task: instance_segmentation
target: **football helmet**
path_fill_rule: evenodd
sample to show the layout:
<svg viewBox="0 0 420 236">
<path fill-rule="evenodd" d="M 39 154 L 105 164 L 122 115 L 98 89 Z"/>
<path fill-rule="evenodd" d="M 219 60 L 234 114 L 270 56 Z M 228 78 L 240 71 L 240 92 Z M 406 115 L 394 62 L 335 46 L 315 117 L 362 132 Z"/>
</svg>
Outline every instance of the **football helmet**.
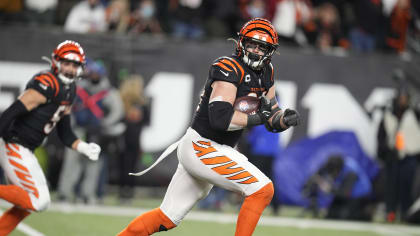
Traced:
<svg viewBox="0 0 420 236">
<path fill-rule="evenodd" d="M 80 44 L 74 41 L 66 40 L 57 46 L 52 53 L 52 66 L 53 70 L 57 73 L 60 80 L 65 84 L 69 84 L 80 78 L 82 76 L 85 64 L 85 56 L 84 51 Z M 61 65 L 60 63 L 65 60 L 73 62 L 79 65 L 76 75 L 72 79 L 62 73 L 61 72 Z"/>
<path fill-rule="evenodd" d="M 278 46 L 278 36 L 276 31 L 274 27 L 271 22 L 265 19 L 261 18 L 254 18 L 246 23 L 238 33 L 239 39 L 237 42 L 237 55 L 242 59 L 244 63 L 251 67 L 253 69 L 259 70 L 266 64 L 270 63 L 271 58 Z M 254 48 L 258 47 L 260 51 L 265 54 L 261 55 L 248 51 L 248 49 Z"/>
</svg>

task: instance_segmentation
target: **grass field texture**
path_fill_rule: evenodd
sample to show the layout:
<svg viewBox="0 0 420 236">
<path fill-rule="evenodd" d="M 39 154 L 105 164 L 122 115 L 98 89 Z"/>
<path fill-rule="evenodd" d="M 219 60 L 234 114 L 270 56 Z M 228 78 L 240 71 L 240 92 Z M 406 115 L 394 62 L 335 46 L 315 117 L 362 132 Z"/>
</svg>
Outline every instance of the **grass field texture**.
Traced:
<svg viewBox="0 0 420 236">
<path fill-rule="evenodd" d="M 58 236 L 98 236 L 115 235 L 128 224 L 134 217 L 120 216 L 113 216 L 73 213 L 69 214 L 56 212 L 44 212 L 27 218 L 24 223 L 45 235 Z M 186 220 L 176 228 L 167 232 L 156 233 L 157 236 L 198 236 L 234 235 L 235 225 L 231 223 L 224 224 L 222 223 L 206 222 L 190 220 Z M 335 235 L 344 236 L 375 236 L 379 234 L 369 232 L 357 231 L 349 231 L 327 230 L 309 228 L 305 229 L 290 227 L 258 226 L 254 234 L 256 236 L 272 236 L 277 235 L 300 236 L 312 235 L 313 236 L 331 236 Z M 22 236 L 27 235 L 17 230 L 10 235 L 13 236 Z"/>
<path fill-rule="evenodd" d="M 36 233 L 29 233 L 21 228 L 13 232 L 10 236 L 21 236 L 25 235 L 38 236 L 100 236 L 115 235 L 120 231 L 137 215 L 146 210 L 129 207 L 124 208 L 104 206 L 87 207 L 82 205 L 68 205 L 65 207 L 54 204 L 50 210 L 45 212 L 33 214 L 23 221 L 25 226 L 33 229 Z M 304 219 L 285 217 L 280 217 L 264 216 L 261 220 L 253 236 L 256 236 L 340 236 L 420 236 L 420 227 L 416 226 L 392 225 L 373 223 L 365 223 Z M 235 228 L 236 214 L 217 213 L 193 211 L 187 217 L 178 227 L 172 230 L 155 234 L 158 236 L 217 236 L 234 235 Z"/>
</svg>

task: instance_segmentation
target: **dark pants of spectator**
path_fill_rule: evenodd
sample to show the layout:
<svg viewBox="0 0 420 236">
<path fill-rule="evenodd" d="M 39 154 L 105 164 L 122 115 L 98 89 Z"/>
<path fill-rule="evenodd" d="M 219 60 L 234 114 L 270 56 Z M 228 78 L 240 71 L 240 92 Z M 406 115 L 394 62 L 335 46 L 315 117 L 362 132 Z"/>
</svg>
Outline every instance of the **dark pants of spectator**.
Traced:
<svg viewBox="0 0 420 236">
<path fill-rule="evenodd" d="M 140 136 L 142 129 L 142 123 L 138 122 L 133 122 L 125 121 L 126 130 L 122 136 L 123 138 L 123 148 L 120 156 L 121 160 L 119 160 L 119 197 L 123 199 L 128 199 L 133 197 L 134 193 L 135 178 L 133 176 L 129 176 L 128 173 L 133 172 L 131 173 L 138 171 L 137 165 L 140 160 L 142 154 L 141 150 L 140 141 Z"/>
<path fill-rule="evenodd" d="M 103 200 L 104 197 L 107 192 L 107 188 L 109 177 L 109 159 L 110 157 L 119 156 L 119 148 L 117 137 L 109 136 L 103 136 L 105 137 L 101 138 L 100 145 L 102 147 L 101 156 L 102 165 L 99 176 L 98 184 L 96 192 L 97 196 L 100 201 Z"/>
<path fill-rule="evenodd" d="M 397 158 L 399 157 L 392 158 L 388 158 L 385 163 L 386 177 L 386 184 L 385 197 L 386 209 L 387 213 L 393 212 L 396 213 L 399 207 L 402 219 L 405 219 L 407 211 L 413 202 L 411 189 L 412 190 L 414 176 L 415 176 L 416 165 L 416 161 L 415 157 L 411 156 L 406 156 L 403 160 Z"/>
<path fill-rule="evenodd" d="M 120 171 L 119 175 L 120 179 L 119 188 L 119 197 L 121 198 L 128 199 L 133 197 L 134 193 L 134 184 L 135 179 L 133 176 L 129 176 L 128 173 L 132 173 L 136 172 L 136 168 L 138 161 L 140 158 L 140 154 L 138 151 L 130 149 L 126 149 L 120 157 L 122 159 L 119 161 L 120 167 Z"/>
</svg>

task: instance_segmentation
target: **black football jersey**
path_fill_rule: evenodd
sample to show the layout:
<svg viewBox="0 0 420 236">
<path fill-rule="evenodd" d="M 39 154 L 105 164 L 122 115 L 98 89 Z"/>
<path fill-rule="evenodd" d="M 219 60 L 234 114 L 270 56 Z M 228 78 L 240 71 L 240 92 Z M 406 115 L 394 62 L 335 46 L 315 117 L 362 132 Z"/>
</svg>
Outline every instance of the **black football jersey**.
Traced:
<svg viewBox="0 0 420 236">
<path fill-rule="evenodd" d="M 220 131 L 212 129 L 209 122 L 208 107 L 209 101 L 212 90 L 211 84 L 215 81 L 225 81 L 234 84 L 237 88 L 236 98 L 249 95 L 253 93 L 259 97 L 264 94 L 265 95 L 274 83 L 274 72 L 272 64 L 267 64 L 264 68 L 259 71 L 255 71 L 251 69 L 236 56 L 218 58 L 210 67 L 209 73 L 199 105 L 192 122 L 192 128 L 198 132 L 202 136 L 220 143 L 234 147 L 239 140 L 242 130 L 230 131 Z"/>
<path fill-rule="evenodd" d="M 44 139 L 54 128 L 57 122 L 59 122 L 67 107 L 71 106 L 75 97 L 76 91 L 76 87 L 74 83 L 67 85 L 63 83 L 50 71 L 44 71 L 35 75 L 27 84 L 26 89 L 34 89 L 42 94 L 47 98 L 47 102 L 35 108 L 25 115 L 16 118 L 12 125 L 7 132 L 5 139 L 10 142 L 16 142 L 32 150 L 41 145 Z"/>
</svg>

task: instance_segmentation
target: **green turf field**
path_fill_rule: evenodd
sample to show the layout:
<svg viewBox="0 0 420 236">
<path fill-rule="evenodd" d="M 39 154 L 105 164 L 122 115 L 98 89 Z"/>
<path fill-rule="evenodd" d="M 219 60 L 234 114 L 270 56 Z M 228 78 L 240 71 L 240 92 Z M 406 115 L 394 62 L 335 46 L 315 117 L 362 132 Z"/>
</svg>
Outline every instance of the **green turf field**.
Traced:
<svg viewBox="0 0 420 236">
<path fill-rule="evenodd" d="M 74 204 L 54 202 L 46 212 L 32 214 L 24 220 L 20 228 L 14 231 L 10 236 L 78 236 L 115 235 L 119 232 L 135 217 L 148 209 L 158 207 L 161 201 L 160 197 L 148 198 L 138 197 L 128 204 L 119 203 L 115 196 L 106 197 L 103 205 L 95 205 L 89 206 L 81 204 Z M 253 235 L 258 236 L 420 236 L 420 226 L 409 226 L 401 224 L 385 224 L 379 220 L 374 223 L 321 220 L 308 217 L 302 218 L 302 208 L 282 206 L 280 217 L 274 216 L 269 209 L 265 211 Z M 238 205 L 232 204 L 224 206 L 222 212 L 206 211 L 201 211 L 195 208 L 188 215 L 178 227 L 167 232 L 162 232 L 154 235 L 161 236 L 234 236 L 236 218 L 238 213 Z M 0 209 L 4 211 L 11 206 L 6 202 L 0 201 Z"/>
<path fill-rule="evenodd" d="M 115 235 L 134 217 L 118 216 L 111 216 L 88 214 L 73 213 L 69 214 L 56 212 L 43 212 L 29 217 L 23 222 L 45 235 L 52 236 L 97 236 Z M 179 227 L 167 232 L 158 233 L 155 235 L 170 236 L 207 236 L 230 235 L 234 235 L 234 224 L 226 224 L 186 220 Z M 297 236 L 332 236 L 336 235 L 341 236 L 377 236 L 378 234 L 370 232 L 356 231 L 348 231 L 326 230 L 308 228 L 302 229 L 291 227 L 258 226 L 254 234 L 256 236 L 274 236 L 278 235 Z M 23 236 L 25 234 L 16 230 L 10 236 Z"/>
</svg>

